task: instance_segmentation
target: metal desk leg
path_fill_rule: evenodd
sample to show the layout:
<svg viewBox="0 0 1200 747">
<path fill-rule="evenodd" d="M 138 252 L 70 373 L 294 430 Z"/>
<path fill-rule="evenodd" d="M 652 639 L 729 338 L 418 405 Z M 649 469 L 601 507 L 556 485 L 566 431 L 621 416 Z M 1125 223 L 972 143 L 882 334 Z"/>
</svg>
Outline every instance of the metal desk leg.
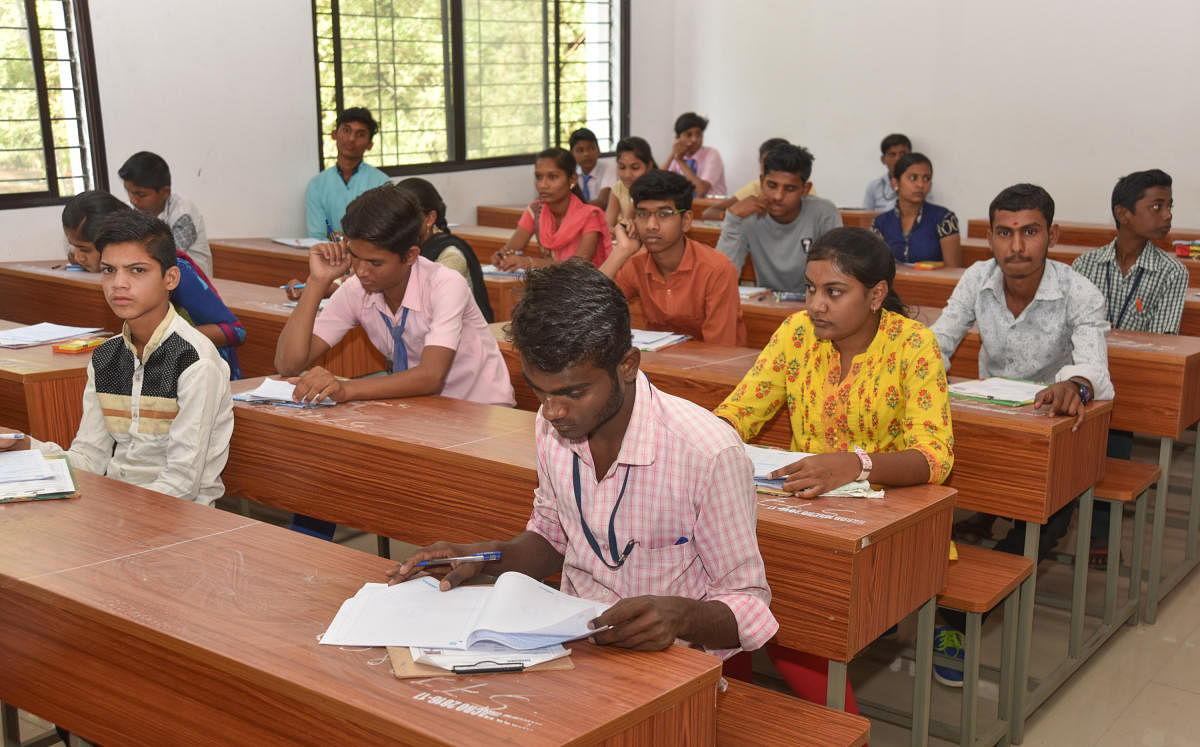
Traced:
<svg viewBox="0 0 1200 747">
<path fill-rule="evenodd" d="M 1144 532 L 1146 513 L 1146 506 L 1148 499 L 1148 490 L 1138 498 L 1136 503 L 1133 530 L 1133 539 L 1129 593 L 1129 598 L 1135 604 L 1130 624 L 1136 626 L 1140 618 L 1141 581 L 1145 549 Z"/>
<path fill-rule="evenodd" d="M 1156 620 L 1162 569 L 1162 559 L 1169 487 L 1169 479 L 1174 439 L 1164 436 L 1160 441 L 1159 464 L 1162 471 L 1155 493 L 1151 550 L 1149 566 L 1149 577 L 1147 585 L 1145 613 L 1143 620 L 1152 625 Z"/>
<path fill-rule="evenodd" d="M 21 747 L 19 716 L 17 708 L 9 704 L 0 702 L 0 743 L 5 747 Z"/>
<path fill-rule="evenodd" d="M 1084 619 L 1086 612 L 1086 590 L 1093 507 L 1093 488 L 1089 488 L 1080 496 L 1076 540 L 1076 549 L 1074 561 L 1074 575 L 1070 616 L 1068 651 L 1068 658 L 1077 659 L 1080 655 Z"/>
<path fill-rule="evenodd" d="M 1007 726 L 1004 744 L 1008 744 L 1014 721 L 1018 716 L 1014 711 L 1012 703 L 1015 679 L 1013 673 L 1016 655 L 1016 637 L 1020 590 L 1015 590 L 1004 600 L 1001 652 L 1001 664 L 998 700 L 997 717 L 1006 721 Z"/>
<path fill-rule="evenodd" d="M 915 657 L 916 663 L 913 697 L 913 714 L 911 732 L 911 744 L 915 747 L 928 745 L 932 684 L 933 638 L 936 608 L 936 596 L 931 598 L 919 608 Z"/>
<path fill-rule="evenodd" d="M 1041 525 L 1034 522 L 1026 522 L 1026 529 L 1024 555 L 1035 562 L 1034 572 L 1021 584 L 1020 599 L 1020 607 L 1017 637 L 1016 665 L 1014 669 L 1014 682 L 1012 707 L 1011 742 L 1019 745 L 1023 741 L 1025 702 L 1028 691 L 1028 677 L 1035 595 L 1036 567 Z"/>
<path fill-rule="evenodd" d="M 982 614 L 970 611 L 966 616 L 966 625 L 965 636 L 966 650 L 964 660 L 963 680 L 964 684 L 960 712 L 960 746 L 965 747 L 973 747 L 976 738 L 977 726 L 977 703 L 978 697 Z"/>
<path fill-rule="evenodd" d="M 845 692 L 847 676 L 847 663 L 830 659 L 828 663 L 827 686 L 827 696 L 826 705 L 836 710 L 845 710 Z"/>
<path fill-rule="evenodd" d="M 1200 425 L 1197 425 L 1196 439 L 1192 449 L 1194 453 L 1191 490 L 1187 531 L 1186 553 L 1185 557 L 1189 563 L 1193 563 L 1197 557 L 1197 549 L 1198 533 L 1200 533 Z"/>
<path fill-rule="evenodd" d="M 1121 551 L 1121 545 L 1123 514 L 1123 505 L 1118 501 L 1106 501 L 1109 518 L 1109 525 L 1108 548 L 1109 556 L 1105 574 L 1105 588 L 1103 614 L 1103 625 L 1106 627 L 1112 624 L 1115 619 L 1116 614 Z M 1140 585 L 1140 580 L 1135 576 L 1131 575 L 1131 589 Z M 1135 535 L 1134 544 L 1136 550 L 1138 540 Z"/>
</svg>

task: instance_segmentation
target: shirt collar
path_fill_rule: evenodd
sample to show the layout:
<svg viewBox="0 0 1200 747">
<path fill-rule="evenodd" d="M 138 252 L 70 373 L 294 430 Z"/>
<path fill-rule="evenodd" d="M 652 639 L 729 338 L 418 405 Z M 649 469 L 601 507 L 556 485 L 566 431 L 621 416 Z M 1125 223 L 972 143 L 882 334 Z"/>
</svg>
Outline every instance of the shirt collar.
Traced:
<svg viewBox="0 0 1200 747">
<path fill-rule="evenodd" d="M 177 314 L 172 304 L 168 304 L 167 312 L 163 319 L 153 332 L 150 339 L 145 346 L 140 361 L 144 364 L 161 343 Z M 137 350 L 133 342 L 129 325 L 126 321 L 122 328 L 122 337 L 127 348 L 137 360 Z"/>
<path fill-rule="evenodd" d="M 679 265 L 672 274 L 689 272 L 694 269 L 696 262 L 696 252 L 693 245 L 693 240 L 685 238 L 684 252 Z M 644 273 L 649 276 L 654 277 L 661 278 L 662 276 L 652 257 L 648 257 L 648 261 L 644 264 Z"/>
<path fill-rule="evenodd" d="M 1147 241 L 1141 253 L 1131 268 L 1138 268 L 1150 271 L 1158 269 L 1160 256 L 1156 253 L 1160 251 L 1152 242 Z M 1099 250 L 1099 257 L 1103 262 L 1118 265 L 1116 253 L 1116 238 Z"/>
<path fill-rule="evenodd" d="M 1046 258 L 1043 274 L 1033 300 L 1056 300 L 1065 297 L 1065 291 L 1057 261 Z M 989 283 L 983 287 L 990 289 L 997 300 L 1004 303 L 1004 274 L 998 263 L 993 259 L 994 264 L 993 275 Z"/>
<path fill-rule="evenodd" d="M 659 396 L 657 391 L 650 383 L 646 375 L 639 370 L 635 386 L 635 403 L 617 457 L 613 465 L 646 466 L 654 464 L 657 436 L 657 410 L 654 397 Z M 564 439 L 555 432 L 555 436 L 571 450 L 589 464 L 594 465 L 586 438 L 578 441 L 569 441 Z"/>
<path fill-rule="evenodd" d="M 424 311 L 421 290 L 426 281 L 424 277 L 427 270 L 422 264 L 430 261 L 419 255 L 412 267 L 400 308 L 399 307 L 394 315 L 389 308 L 382 292 L 365 293 L 364 304 L 367 308 L 380 311 L 393 318 L 398 318 L 401 313 L 401 309 L 406 308 L 416 311 Z"/>
</svg>

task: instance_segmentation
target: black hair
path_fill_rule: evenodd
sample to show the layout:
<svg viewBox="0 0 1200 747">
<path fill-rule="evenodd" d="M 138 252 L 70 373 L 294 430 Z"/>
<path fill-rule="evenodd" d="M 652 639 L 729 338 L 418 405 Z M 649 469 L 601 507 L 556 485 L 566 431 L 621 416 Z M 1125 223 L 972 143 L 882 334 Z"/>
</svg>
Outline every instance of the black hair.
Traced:
<svg viewBox="0 0 1200 747">
<path fill-rule="evenodd" d="M 631 201 L 634 206 L 644 200 L 669 200 L 673 202 L 677 210 L 690 210 L 692 206 L 694 190 L 689 181 L 680 174 L 661 170 L 651 170 L 636 179 L 629 188 Z"/>
<path fill-rule="evenodd" d="M 410 191 L 416 198 L 424 213 L 435 212 L 434 226 L 440 231 L 446 233 L 451 233 L 445 217 L 446 211 L 446 204 L 432 183 L 424 179 L 416 177 L 410 177 L 396 183 L 396 187 Z"/>
<path fill-rule="evenodd" d="M 771 149 L 767 154 L 763 162 L 762 175 L 772 171 L 791 173 L 799 175 L 803 181 L 808 181 L 811 175 L 814 157 L 806 148 L 790 144 L 784 144 Z"/>
<path fill-rule="evenodd" d="M 1121 224 L 1116 219 L 1116 208 L 1121 205 L 1132 212 L 1136 210 L 1136 204 L 1144 197 L 1147 190 L 1154 187 L 1162 187 L 1171 188 L 1173 184 L 1171 176 L 1159 169 L 1152 169 L 1147 171 L 1134 172 L 1119 179 L 1113 189 L 1111 199 L 1111 208 L 1114 220 L 1119 230 Z"/>
<path fill-rule="evenodd" d="M 124 210 L 111 213 L 101 220 L 95 240 L 96 249 L 102 255 L 108 245 L 123 243 L 137 243 L 143 246 L 149 255 L 160 264 L 161 272 L 165 275 L 166 270 L 177 265 L 176 245 L 170 227 L 159 218 L 143 214 L 135 210 Z"/>
<path fill-rule="evenodd" d="M 557 147 L 552 147 L 539 152 L 535 158 L 535 162 L 545 159 L 549 159 L 554 162 L 556 167 L 564 172 L 568 178 L 576 174 L 577 166 L 577 162 L 570 150 Z M 584 200 L 583 193 L 577 184 L 570 189 L 580 200 Z"/>
<path fill-rule="evenodd" d="M 62 213 L 62 223 L 64 230 L 78 230 L 82 239 L 88 242 L 95 242 L 102 219 L 111 213 L 134 210 L 133 208 L 104 190 L 89 190 L 69 198 L 64 205 Z"/>
<path fill-rule="evenodd" d="M 1043 213 L 1048 228 L 1053 223 L 1054 211 L 1054 201 L 1045 189 L 1037 185 L 1022 183 L 1007 188 L 1000 192 L 989 205 L 989 226 L 994 225 L 995 213 L 1000 210 L 1016 212 L 1023 210 L 1036 209 Z"/>
<path fill-rule="evenodd" d="M 348 205 L 342 221 L 343 232 L 347 238 L 366 241 L 406 259 L 411 249 L 418 248 L 425 214 L 417 197 L 411 191 L 390 183 L 363 192 Z"/>
<path fill-rule="evenodd" d="M 709 121 L 694 112 L 685 112 L 678 117 L 674 124 L 674 129 L 676 136 L 680 135 L 687 130 L 696 127 L 700 128 L 702 132 L 706 130 Z"/>
<path fill-rule="evenodd" d="M 898 181 L 905 172 L 914 165 L 921 164 L 928 164 L 932 173 L 932 163 L 928 157 L 921 153 L 915 152 L 909 152 L 899 157 L 894 165 L 892 173 L 890 176 Z"/>
<path fill-rule="evenodd" d="M 896 267 L 895 259 L 890 248 L 882 238 L 870 230 L 858 227 L 841 227 L 830 230 L 816 239 L 808 252 L 807 263 L 819 260 L 830 260 L 839 271 L 855 278 L 869 290 L 881 281 L 886 281 L 888 290 L 882 308 L 907 317 L 912 316 L 895 291 L 894 286 Z"/>
<path fill-rule="evenodd" d="M 563 262 L 529 271 L 526 276 L 524 294 L 513 309 L 511 322 L 506 329 L 507 336 L 524 360 L 541 371 L 556 374 L 571 366 L 589 363 L 607 371 L 616 379 L 616 367 L 632 346 L 630 312 L 624 295 L 615 283 L 591 263 L 576 257 Z"/>
<path fill-rule="evenodd" d="M 342 111 L 336 119 L 335 128 L 339 128 L 344 124 L 348 122 L 355 122 L 363 124 L 368 128 L 369 134 L 372 140 L 379 130 L 379 125 L 367 108 L 363 107 L 351 107 Z"/>
<path fill-rule="evenodd" d="M 910 139 L 905 135 L 898 133 L 888 134 L 882 141 L 880 147 L 882 155 L 886 155 L 887 151 L 894 147 L 902 145 L 910 151 L 912 150 L 912 145 Z"/>
<path fill-rule="evenodd" d="M 124 181 L 128 181 L 140 187 L 158 190 L 171 185 L 171 178 L 168 165 L 162 157 L 152 152 L 141 151 L 130 156 L 118 171 L 118 176 Z"/>
<path fill-rule="evenodd" d="M 620 140 L 617 144 L 615 149 L 615 153 L 618 158 L 624 152 L 632 152 L 638 159 L 647 164 L 649 168 L 653 169 L 657 167 L 652 154 L 651 147 L 645 139 L 637 136 L 629 136 Z"/>
<path fill-rule="evenodd" d="M 790 142 L 784 138 L 778 137 L 772 137 L 762 142 L 758 151 L 760 160 L 768 153 L 776 147 L 783 145 L 790 145 Z"/>
<path fill-rule="evenodd" d="M 574 146 L 581 141 L 589 141 L 598 145 L 598 140 L 593 131 L 585 127 L 577 129 L 570 134 L 569 139 L 569 148 L 573 150 Z"/>
</svg>

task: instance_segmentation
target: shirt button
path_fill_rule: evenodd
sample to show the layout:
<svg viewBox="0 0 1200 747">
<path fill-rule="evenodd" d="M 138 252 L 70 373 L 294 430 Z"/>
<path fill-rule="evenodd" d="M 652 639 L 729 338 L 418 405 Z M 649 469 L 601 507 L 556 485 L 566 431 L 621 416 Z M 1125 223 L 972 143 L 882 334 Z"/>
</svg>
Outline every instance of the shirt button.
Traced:
<svg viewBox="0 0 1200 747">
<path fill-rule="evenodd" d="M 120 470 L 120 475 L 123 477 L 127 476 L 126 475 L 126 471 L 123 469 Z"/>
</svg>

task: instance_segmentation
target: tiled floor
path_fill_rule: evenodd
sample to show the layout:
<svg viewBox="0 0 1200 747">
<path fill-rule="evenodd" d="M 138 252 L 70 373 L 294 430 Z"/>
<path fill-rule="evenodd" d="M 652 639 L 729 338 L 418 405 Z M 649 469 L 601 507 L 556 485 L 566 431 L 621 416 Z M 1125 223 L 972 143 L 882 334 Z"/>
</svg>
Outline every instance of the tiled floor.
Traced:
<svg viewBox="0 0 1200 747">
<path fill-rule="evenodd" d="M 1169 747 L 1200 744 L 1200 572 L 1194 572 L 1161 604 L 1157 624 L 1122 628 L 1035 713 L 1028 722 L 1024 744 L 1033 747 L 1101 746 L 1106 747 Z M 910 619 L 901 625 L 898 634 L 873 644 L 851 667 L 851 678 L 857 698 L 904 708 L 911 693 L 910 653 L 904 650 L 913 638 L 915 623 Z M 1036 610 L 1031 668 L 1035 677 L 1065 652 L 1067 613 L 1040 605 Z M 1072 574 L 1069 566 L 1047 563 L 1039 567 L 1038 590 L 1069 597 Z M 933 718 L 955 723 L 961 691 L 934 684 Z M 909 730 L 873 721 L 871 744 L 877 747 L 909 745 Z M 993 664 L 998 657 L 1000 620 L 997 614 L 984 625 L 983 665 Z M 1177 450 L 1173 473 L 1173 484 L 1190 485 L 1192 454 L 1190 445 Z M 376 552 L 376 536 L 340 531 L 338 541 L 366 552 Z M 1168 564 L 1183 556 L 1183 531 L 1168 529 L 1165 558 Z M 995 717 L 995 687 L 984 683 L 980 708 L 982 722 Z M 27 739 L 50 728 L 47 723 L 22 713 L 22 736 Z M 1094 571 L 1089 577 L 1089 598 L 1095 604 L 1102 594 L 1103 574 Z M 783 686 L 771 678 L 770 664 L 763 657 L 755 662 L 762 684 Z M 254 517 L 286 524 L 286 514 L 252 506 Z M 1185 516 L 1187 496 L 1172 495 L 1169 505 L 1174 516 Z M 1136 457 L 1155 462 L 1154 443 L 1139 442 Z M 402 559 L 413 547 L 393 540 L 392 557 Z M 1125 517 L 1125 557 L 1132 543 L 1131 518 Z M 1061 547 L 1072 547 L 1073 532 Z M 236 501 L 221 506 L 236 511 Z M 932 745 L 950 744 L 932 739 Z"/>
</svg>

